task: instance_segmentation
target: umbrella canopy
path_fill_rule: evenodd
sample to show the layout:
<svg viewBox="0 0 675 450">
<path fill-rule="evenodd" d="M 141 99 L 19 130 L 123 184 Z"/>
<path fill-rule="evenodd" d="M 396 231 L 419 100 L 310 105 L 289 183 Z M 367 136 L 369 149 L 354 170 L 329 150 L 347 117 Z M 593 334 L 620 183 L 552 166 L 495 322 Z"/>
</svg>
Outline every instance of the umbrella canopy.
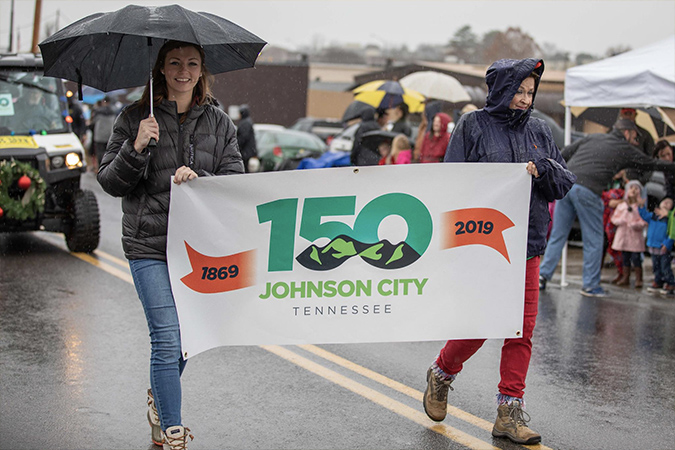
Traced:
<svg viewBox="0 0 675 450">
<path fill-rule="evenodd" d="M 205 12 L 193 12 L 178 5 L 162 6 L 143 6 L 129 5 L 117 11 L 90 15 L 60 30 L 39 44 L 43 57 L 46 76 L 63 78 L 96 88 L 106 92 L 117 89 L 141 86 L 148 82 L 151 70 L 160 49 L 167 40 L 173 40 L 192 43 L 204 47 L 206 68 L 213 74 L 252 67 L 266 42 L 243 28 L 221 17 Z"/>
<path fill-rule="evenodd" d="M 655 140 L 675 133 L 675 126 L 666 113 L 659 107 L 637 107 L 636 112 L 635 121 L 637 125 L 649 132 Z M 592 121 L 607 127 L 611 128 L 618 118 L 620 108 L 612 108 L 608 107 L 600 108 L 570 107 L 573 116 L 583 119 Z"/>
<path fill-rule="evenodd" d="M 449 75 L 443 73 L 432 71 L 419 71 L 408 75 L 400 79 L 400 84 L 404 87 L 417 91 L 430 99 L 442 100 L 453 103 L 470 102 L 471 98 L 469 94 L 457 79 Z"/>
<path fill-rule="evenodd" d="M 346 108 L 344 112 L 341 120 L 343 123 L 361 117 L 361 115 L 364 111 L 369 110 L 375 111 L 375 107 L 369 104 L 359 101 L 355 100 Z"/>
<path fill-rule="evenodd" d="M 375 150 L 377 150 L 378 146 L 383 142 L 392 143 L 393 139 L 401 133 L 383 130 L 373 130 L 363 134 L 361 144 L 365 147 Z"/>
<path fill-rule="evenodd" d="M 424 105 L 425 97 L 420 93 L 410 89 L 404 88 L 399 82 L 391 80 L 376 80 L 357 87 L 352 91 L 355 95 L 354 100 L 366 103 L 376 108 L 392 108 L 402 103 L 406 103 L 411 113 L 416 113 L 424 111 Z"/>
</svg>

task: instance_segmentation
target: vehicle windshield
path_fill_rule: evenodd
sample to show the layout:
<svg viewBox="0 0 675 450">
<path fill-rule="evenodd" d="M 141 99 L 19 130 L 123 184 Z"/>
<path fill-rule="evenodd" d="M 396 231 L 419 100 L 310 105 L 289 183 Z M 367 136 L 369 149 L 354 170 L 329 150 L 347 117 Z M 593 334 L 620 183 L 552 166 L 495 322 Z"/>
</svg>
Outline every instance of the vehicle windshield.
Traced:
<svg viewBox="0 0 675 450">
<path fill-rule="evenodd" d="M 303 147 L 309 149 L 322 150 L 323 143 L 320 139 L 310 135 L 290 133 L 279 133 L 274 136 L 276 144 L 282 147 Z"/>
<path fill-rule="evenodd" d="M 39 74 L 29 71 L 7 70 L 0 70 L 0 134 L 9 135 L 22 135 L 59 132 L 67 132 L 67 124 L 65 119 L 67 108 L 65 97 L 61 98 L 58 86 L 60 80 L 49 77 L 44 78 Z"/>
</svg>

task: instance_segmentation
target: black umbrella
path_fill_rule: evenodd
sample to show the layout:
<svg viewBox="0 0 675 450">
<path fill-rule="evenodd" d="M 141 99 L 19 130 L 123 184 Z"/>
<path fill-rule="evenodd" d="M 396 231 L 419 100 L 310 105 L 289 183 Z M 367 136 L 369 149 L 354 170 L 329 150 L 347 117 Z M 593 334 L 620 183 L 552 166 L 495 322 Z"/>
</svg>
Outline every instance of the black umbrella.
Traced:
<svg viewBox="0 0 675 450">
<path fill-rule="evenodd" d="M 639 107 L 635 108 L 637 112 L 635 122 L 644 128 L 656 139 L 675 133 L 675 129 L 671 127 L 671 122 L 665 113 L 661 108 L 651 106 L 649 107 Z M 620 109 L 619 107 L 588 107 L 577 114 L 576 117 L 595 122 L 609 128 L 612 127 L 618 118 Z"/>
<path fill-rule="evenodd" d="M 213 74 L 253 67 L 258 56 L 266 42 L 243 28 L 221 17 L 205 12 L 193 12 L 178 5 L 162 6 L 143 6 L 129 5 L 117 11 L 90 15 L 60 30 L 39 44 L 44 61 L 45 75 L 69 80 L 105 91 L 145 85 L 151 77 L 151 71 L 161 47 L 168 40 L 182 41 L 199 45 L 204 49 L 206 67 Z"/>
<path fill-rule="evenodd" d="M 400 132 L 396 132 L 383 130 L 373 130 L 363 134 L 361 142 L 363 146 L 376 151 L 379 145 L 384 142 L 391 144 L 394 138 L 400 134 Z"/>
<path fill-rule="evenodd" d="M 341 122 L 347 122 L 357 118 L 361 118 L 362 113 L 367 110 L 371 110 L 375 113 L 375 108 L 369 104 L 359 101 L 354 100 L 346 109 L 343 114 Z"/>
</svg>

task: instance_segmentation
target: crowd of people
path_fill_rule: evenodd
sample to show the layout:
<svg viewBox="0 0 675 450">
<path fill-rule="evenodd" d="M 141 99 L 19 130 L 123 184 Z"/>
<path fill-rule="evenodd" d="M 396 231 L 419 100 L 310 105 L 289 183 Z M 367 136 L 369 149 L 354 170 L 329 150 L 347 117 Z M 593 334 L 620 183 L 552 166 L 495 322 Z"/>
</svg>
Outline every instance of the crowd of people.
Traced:
<svg viewBox="0 0 675 450">
<path fill-rule="evenodd" d="M 452 118 L 449 114 L 434 110 L 433 105 L 427 107 L 415 134 L 407 120 L 408 109 L 405 103 L 400 103 L 394 107 L 385 109 L 381 108 L 364 110 L 360 117 L 360 124 L 355 134 L 350 160 L 352 165 L 360 166 L 375 165 L 442 162 L 450 139 L 453 122 Z M 376 139 L 377 135 L 373 131 L 386 131 L 388 134 L 382 134 L 380 139 Z M 396 157 L 401 150 L 403 157 Z M 369 135 L 376 138 L 369 140 Z"/>
<path fill-rule="evenodd" d="M 672 216 L 675 176 L 672 146 L 664 139 L 655 143 L 650 133 L 636 124 L 636 108 L 620 108 L 615 124 L 608 132 L 589 135 L 560 150 L 569 170 L 578 178 L 567 196 L 549 204 L 550 221 L 539 273 L 539 289 L 544 290 L 554 274 L 575 221 L 580 224 L 583 243 L 583 270 L 581 295 L 599 297 L 607 295 L 601 284 L 601 271 L 607 254 L 618 271 L 611 284 L 643 288 L 643 262 L 646 251 L 652 257 L 654 280 L 648 284 L 647 291 L 675 296 L 675 288 L 670 261 L 675 231 L 657 244 L 654 229 L 675 230 L 675 223 L 667 219 Z M 394 108 L 369 110 L 362 113 L 360 126 L 356 132 L 351 157 L 352 166 L 443 162 L 450 149 L 451 137 L 459 131 L 450 114 L 441 111 L 438 102 L 430 102 L 421 116 L 415 140 L 411 140 L 411 127 L 406 123 L 407 109 L 404 103 Z M 661 180 L 665 194 L 665 199 L 658 198 L 655 204 L 647 203 L 646 185 L 651 179 Z M 455 114 L 459 118 L 478 109 L 470 104 Z M 385 130 L 382 140 L 368 139 L 377 130 Z M 626 186 L 640 187 L 640 195 L 627 191 Z"/>
<path fill-rule="evenodd" d="M 672 176 L 675 172 L 670 144 L 663 139 L 655 145 L 650 135 L 634 123 L 635 109 L 625 107 L 610 132 L 592 134 L 564 148 L 562 152 L 570 170 L 577 176 L 577 182 L 566 197 L 555 203 L 552 228 L 540 270 L 540 289 L 544 289 L 553 276 L 574 222 L 577 218 L 581 228 L 583 246 L 582 295 L 593 297 L 602 297 L 608 295 L 601 285 L 601 274 L 605 253 L 609 254 L 617 270 L 617 276 L 611 282 L 620 286 L 631 286 L 630 275 L 635 274 L 634 288 L 643 288 L 643 265 L 644 253 L 647 249 L 644 236 L 649 221 L 639 218 L 652 213 L 667 215 L 661 212 L 669 202 L 663 202 L 649 212 L 644 184 L 656 172 L 664 172 L 666 199 L 672 199 Z M 672 286 L 654 273 L 655 280 L 648 289 L 666 294 L 673 294 Z M 656 253 L 671 253 L 657 245 L 650 245 L 650 250 L 657 247 Z M 672 249 L 672 242 L 666 241 L 666 245 Z"/>
</svg>

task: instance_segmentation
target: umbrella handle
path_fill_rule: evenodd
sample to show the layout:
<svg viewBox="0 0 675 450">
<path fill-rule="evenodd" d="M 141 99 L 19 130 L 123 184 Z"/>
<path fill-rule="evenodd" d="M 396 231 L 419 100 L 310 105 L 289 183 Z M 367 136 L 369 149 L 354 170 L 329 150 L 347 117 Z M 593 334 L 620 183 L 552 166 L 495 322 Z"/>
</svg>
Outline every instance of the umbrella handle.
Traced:
<svg viewBox="0 0 675 450">
<path fill-rule="evenodd" d="M 150 71 L 149 88 L 150 113 L 150 117 L 154 117 L 154 107 L 153 102 L 154 102 L 152 70 Z M 151 138 L 147 145 L 148 148 L 154 148 L 157 146 L 157 142 L 155 138 Z"/>
</svg>

